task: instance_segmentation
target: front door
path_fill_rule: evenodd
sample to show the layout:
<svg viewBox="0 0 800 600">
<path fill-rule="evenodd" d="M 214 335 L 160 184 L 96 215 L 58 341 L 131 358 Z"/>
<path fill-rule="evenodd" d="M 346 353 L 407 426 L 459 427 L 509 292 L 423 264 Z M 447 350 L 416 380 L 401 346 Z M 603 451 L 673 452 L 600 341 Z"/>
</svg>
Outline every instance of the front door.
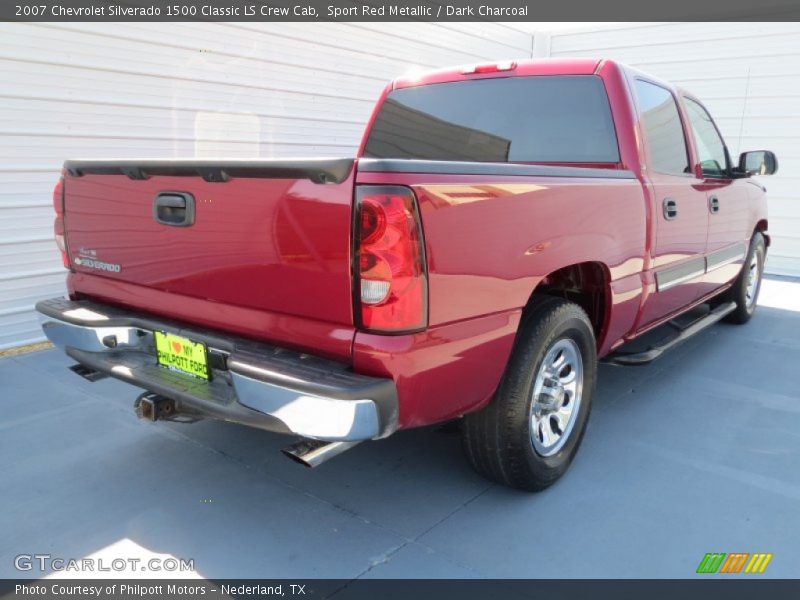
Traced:
<svg viewBox="0 0 800 600">
<path fill-rule="evenodd" d="M 738 275 L 747 250 L 746 242 L 751 234 L 752 220 L 745 180 L 732 178 L 730 173 L 731 165 L 724 141 L 708 111 L 695 99 L 684 96 L 684 105 L 688 116 L 703 177 L 702 189 L 705 193 L 709 216 L 709 229 L 706 253 L 707 271 L 701 286 L 701 294 L 706 295 L 734 279 Z"/>
</svg>

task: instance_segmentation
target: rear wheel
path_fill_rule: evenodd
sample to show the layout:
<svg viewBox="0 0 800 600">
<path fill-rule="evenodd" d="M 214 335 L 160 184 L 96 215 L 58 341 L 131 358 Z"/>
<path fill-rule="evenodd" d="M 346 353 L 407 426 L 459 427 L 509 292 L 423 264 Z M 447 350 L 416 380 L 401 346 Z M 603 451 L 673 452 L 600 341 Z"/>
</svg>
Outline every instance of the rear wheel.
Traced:
<svg viewBox="0 0 800 600">
<path fill-rule="evenodd" d="M 725 294 L 725 300 L 736 302 L 736 309 L 726 316 L 726 320 L 733 323 L 742 324 L 748 322 L 752 316 L 756 308 L 758 296 L 760 289 L 766 253 L 766 248 L 763 236 L 760 232 L 756 232 L 751 239 L 746 259 L 741 272 L 733 285 Z"/>
<path fill-rule="evenodd" d="M 528 491 L 542 490 L 555 482 L 568 468 L 578 449 L 586 427 L 596 382 L 597 360 L 593 329 L 585 312 L 576 304 L 553 297 L 543 297 L 536 300 L 525 316 L 504 377 L 492 402 L 480 411 L 466 416 L 463 423 L 463 445 L 466 456 L 476 470 L 487 478 L 509 486 Z"/>
</svg>

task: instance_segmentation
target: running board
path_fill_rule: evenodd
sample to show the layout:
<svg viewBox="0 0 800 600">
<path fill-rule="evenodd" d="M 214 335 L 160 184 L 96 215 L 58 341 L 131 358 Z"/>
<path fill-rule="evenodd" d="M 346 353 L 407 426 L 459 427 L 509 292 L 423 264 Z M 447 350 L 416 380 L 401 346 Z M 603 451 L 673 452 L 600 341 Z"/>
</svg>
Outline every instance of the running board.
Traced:
<svg viewBox="0 0 800 600">
<path fill-rule="evenodd" d="M 601 360 L 606 363 L 623 366 L 634 366 L 646 364 L 660 357 L 663 353 L 714 324 L 736 309 L 736 302 L 729 302 L 717 306 L 705 315 L 686 326 L 681 327 L 674 321 L 670 321 L 666 324 L 677 330 L 677 335 L 672 336 L 659 343 L 651 346 L 646 350 L 638 352 L 626 352 L 622 350 L 615 351 Z"/>
</svg>

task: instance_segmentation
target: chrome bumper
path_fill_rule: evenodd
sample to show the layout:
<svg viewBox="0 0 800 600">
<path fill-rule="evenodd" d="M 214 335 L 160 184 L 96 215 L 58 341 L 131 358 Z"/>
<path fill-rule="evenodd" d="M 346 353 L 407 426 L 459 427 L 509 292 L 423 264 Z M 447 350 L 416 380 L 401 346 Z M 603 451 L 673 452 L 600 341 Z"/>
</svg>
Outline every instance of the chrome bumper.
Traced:
<svg viewBox="0 0 800 600">
<path fill-rule="evenodd" d="M 386 437 L 397 429 L 397 396 L 393 380 L 354 374 L 344 364 L 294 351 L 156 319 L 88 301 L 73 301 L 57 298 L 40 302 L 36 306 L 44 332 L 50 341 L 84 366 L 173 399 L 181 412 L 235 422 L 272 431 L 278 431 L 324 441 L 356 441 Z M 157 365 L 153 331 L 169 331 L 208 345 L 212 379 L 207 381 L 167 370 Z"/>
</svg>

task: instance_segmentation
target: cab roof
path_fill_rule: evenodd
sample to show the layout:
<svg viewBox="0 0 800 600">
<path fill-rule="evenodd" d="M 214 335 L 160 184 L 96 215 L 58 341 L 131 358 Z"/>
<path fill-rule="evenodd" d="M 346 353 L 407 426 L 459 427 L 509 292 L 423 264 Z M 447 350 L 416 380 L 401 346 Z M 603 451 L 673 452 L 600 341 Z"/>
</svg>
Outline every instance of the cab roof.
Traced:
<svg viewBox="0 0 800 600">
<path fill-rule="evenodd" d="M 611 62 L 596 58 L 565 58 L 561 59 L 535 59 L 507 60 L 463 65 L 436 70 L 421 72 L 411 72 L 395 79 L 392 84 L 393 89 L 457 81 L 504 76 L 569 75 L 589 75 L 597 73 L 604 62 Z"/>
</svg>

